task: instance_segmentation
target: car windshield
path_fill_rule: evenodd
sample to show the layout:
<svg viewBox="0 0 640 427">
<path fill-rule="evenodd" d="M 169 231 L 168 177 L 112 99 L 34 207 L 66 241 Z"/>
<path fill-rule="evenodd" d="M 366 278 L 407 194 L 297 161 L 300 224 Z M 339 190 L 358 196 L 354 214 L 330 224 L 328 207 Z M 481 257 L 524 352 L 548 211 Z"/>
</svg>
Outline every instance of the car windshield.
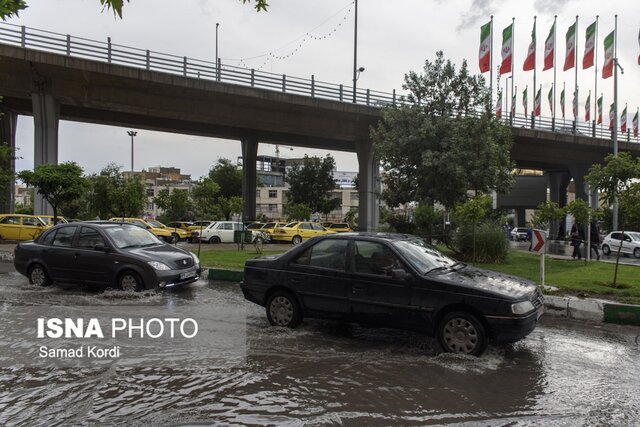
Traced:
<svg viewBox="0 0 640 427">
<path fill-rule="evenodd" d="M 109 227 L 105 227 L 105 231 L 117 248 L 122 249 L 134 247 L 143 247 L 164 244 L 155 236 L 146 230 L 136 226 L 121 225 L 123 226 Z"/>
<path fill-rule="evenodd" d="M 421 274 L 425 274 L 434 269 L 453 267 L 459 262 L 443 254 L 424 240 L 419 238 L 410 240 L 405 240 L 393 241 L 392 243 L 410 264 Z"/>
<path fill-rule="evenodd" d="M 295 227 L 298 223 L 299 222 L 297 222 L 291 222 L 283 226 L 289 228 Z"/>
<path fill-rule="evenodd" d="M 630 232 L 626 233 L 630 236 L 633 241 L 640 241 L 640 233 L 632 232 Z"/>
<path fill-rule="evenodd" d="M 161 223 L 157 221 L 149 219 L 147 219 L 146 222 L 150 225 L 155 228 L 165 228 L 164 224 Z"/>
</svg>

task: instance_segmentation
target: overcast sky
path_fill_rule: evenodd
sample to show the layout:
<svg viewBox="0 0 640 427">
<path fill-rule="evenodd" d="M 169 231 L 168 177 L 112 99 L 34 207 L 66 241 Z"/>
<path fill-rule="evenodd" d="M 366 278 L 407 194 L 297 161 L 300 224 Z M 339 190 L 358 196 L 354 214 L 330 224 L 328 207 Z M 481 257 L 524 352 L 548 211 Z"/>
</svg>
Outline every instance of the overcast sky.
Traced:
<svg viewBox="0 0 640 427">
<path fill-rule="evenodd" d="M 124 6 L 123 19 L 115 18 L 111 12 L 103 11 L 98 0 L 28 0 L 29 8 L 8 22 L 54 32 L 103 41 L 110 36 L 113 43 L 209 61 L 215 59 L 215 22 L 219 23 L 219 54 L 225 64 L 246 66 L 276 73 L 309 78 L 313 74 L 318 81 L 352 85 L 354 8 L 350 0 L 269 0 L 269 11 L 259 13 L 239 0 L 132 0 Z M 566 31 L 578 14 L 578 64 L 582 62 L 585 29 L 599 14 L 598 49 L 598 69 L 602 68 L 604 36 L 614 29 L 614 15 L 618 14 L 618 57 L 625 71 L 619 80 L 620 105 L 629 104 L 629 124 L 640 102 L 640 76 L 638 35 L 640 28 L 640 0 L 599 1 L 583 0 L 359 0 L 358 29 L 358 65 L 366 68 L 358 82 L 358 87 L 384 91 L 400 90 L 404 74 L 410 70 L 420 71 L 426 59 L 433 59 L 437 50 L 444 50 L 445 57 L 459 64 L 466 58 L 473 73 L 477 73 L 480 27 L 494 15 L 494 68 L 500 64 L 501 31 L 515 18 L 514 40 L 515 83 L 518 87 L 518 113 L 522 112 L 521 93 L 527 83 L 532 101 L 533 72 L 522 72 L 522 66 L 530 40 L 533 18 L 537 14 L 537 82 L 543 85 L 543 115 L 550 116 L 546 95 L 553 80 L 553 70 L 542 72 L 544 43 L 555 14 L 557 18 L 557 64 L 561 67 L 564 61 Z M 195 178 L 205 175 L 218 157 L 236 159 L 240 154 L 240 143 L 236 141 L 167 134 L 139 129 L 135 142 L 135 170 L 161 165 L 178 167 Z M 130 164 L 130 139 L 123 128 L 61 121 L 59 133 L 59 161 L 75 160 L 89 173 L 97 172 L 110 161 L 129 169 Z M 21 158 L 17 163 L 18 170 L 33 168 L 33 119 L 21 116 L 18 121 L 17 144 Z M 594 69 L 583 70 L 579 68 L 580 118 L 584 116 L 584 104 L 588 91 L 594 89 Z M 598 92 L 604 92 L 604 120 L 607 121 L 608 106 L 613 100 L 613 82 L 612 78 L 598 81 Z M 334 153 L 340 170 L 357 171 L 355 154 Z M 281 156 L 326 155 L 321 151 L 281 147 Z M 557 73 L 558 87 L 565 81 L 570 94 L 574 84 L 574 69 L 563 73 L 560 67 Z M 275 154 L 274 146 L 261 144 L 259 154 Z M 321 40 L 309 38 L 293 53 L 308 32 Z M 269 52 L 287 59 L 272 59 Z M 567 95 L 567 111 L 572 99 Z"/>
</svg>

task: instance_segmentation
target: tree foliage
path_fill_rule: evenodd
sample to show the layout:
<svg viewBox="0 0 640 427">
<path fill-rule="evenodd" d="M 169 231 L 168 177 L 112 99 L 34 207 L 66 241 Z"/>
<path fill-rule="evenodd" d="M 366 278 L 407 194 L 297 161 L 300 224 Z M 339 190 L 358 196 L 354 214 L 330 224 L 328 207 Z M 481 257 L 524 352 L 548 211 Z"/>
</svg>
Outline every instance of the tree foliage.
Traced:
<svg viewBox="0 0 640 427">
<path fill-rule="evenodd" d="M 563 208 L 559 208 L 557 203 L 547 200 L 547 201 L 540 203 L 537 207 L 531 220 L 535 227 L 543 229 L 549 229 L 553 223 L 563 218 L 564 218 L 565 212 Z"/>
<path fill-rule="evenodd" d="M 285 212 L 284 212 L 287 216 L 287 221 L 305 221 L 309 219 L 312 213 L 311 209 L 307 205 L 303 204 L 288 204 L 285 208 Z"/>
<path fill-rule="evenodd" d="M 340 200 L 332 201 L 331 193 L 336 187 L 332 172 L 335 168 L 335 159 L 329 154 L 322 158 L 316 156 L 310 157 L 305 155 L 302 164 L 295 164 L 287 173 L 287 181 L 290 187 L 288 193 L 288 200 L 290 204 L 301 204 L 309 207 L 312 213 L 316 212 L 327 213 L 340 206 Z"/>
<path fill-rule="evenodd" d="M 126 177 L 123 175 L 120 167 L 114 164 L 110 164 L 101 170 L 99 174 L 89 177 L 92 183 L 90 193 L 88 197 L 92 212 L 102 218 L 107 218 L 112 216 L 121 217 L 136 217 L 141 215 L 147 202 L 146 185 L 140 177 Z"/>
<path fill-rule="evenodd" d="M 223 197 L 229 199 L 235 196 L 242 197 L 242 187 L 243 175 L 242 170 L 237 167 L 228 159 L 220 158 L 217 162 L 210 170 L 208 175 L 209 179 L 218 185 L 219 187 L 218 197 Z"/>
<path fill-rule="evenodd" d="M 7 206 L 11 199 L 10 195 L 12 190 L 11 184 L 15 177 L 15 172 L 12 166 L 12 162 L 16 159 L 15 150 L 7 144 L 0 141 L 0 206 Z"/>
<path fill-rule="evenodd" d="M 37 192 L 50 204 L 53 210 L 54 222 L 57 222 L 58 210 L 61 203 L 69 202 L 81 196 L 86 184 L 82 175 L 83 169 L 74 162 L 66 162 L 61 164 L 45 164 L 37 166 L 33 171 L 27 170 L 22 171 L 18 174 L 18 178 L 28 186 L 37 188 Z"/>
<path fill-rule="evenodd" d="M 162 189 L 154 199 L 156 206 L 163 210 L 163 219 L 170 221 L 178 220 L 179 221 L 193 220 L 194 219 L 192 198 L 191 198 L 188 190 L 174 189 L 172 192 L 167 189 Z"/>
<path fill-rule="evenodd" d="M 514 165 L 510 158 L 510 151 L 513 141 L 510 129 L 485 111 L 490 99 L 489 91 L 485 86 L 483 77 L 470 75 L 465 60 L 458 71 L 450 60 L 445 60 L 442 52 L 438 52 L 434 63 L 427 60 L 422 73 L 409 72 L 405 77 L 403 88 L 409 92 L 405 102 L 386 107 L 383 111 L 383 118 L 371 132 L 377 155 L 381 160 L 384 171 L 383 177 L 386 188 L 381 197 L 391 206 L 397 206 L 404 203 L 427 200 L 440 203 L 448 209 L 467 198 L 467 190 L 508 192 L 513 182 L 511 171 Z"/>
<path fill-rule="evenodd" d="M 221 187 L 209 177 L 204 177 L 195 183 L 191 193 L 191 197 L 193 202 L 193 206 L 195 219 L 220 219 L 222 215 L 216 201 Z"/>
</svg>

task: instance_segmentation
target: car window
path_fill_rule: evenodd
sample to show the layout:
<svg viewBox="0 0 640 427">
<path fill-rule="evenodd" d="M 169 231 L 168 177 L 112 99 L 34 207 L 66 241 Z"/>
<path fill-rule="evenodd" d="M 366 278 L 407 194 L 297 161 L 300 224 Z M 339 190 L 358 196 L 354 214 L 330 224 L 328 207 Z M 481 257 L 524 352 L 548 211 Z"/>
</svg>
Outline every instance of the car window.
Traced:
<svg viewBox="0 0 640 427">
<path fill-rule="evenodd" d="M 37 219 L 39 218 L 31 217 L 23 217 L 23 225 L 30 226 L 35 226 L 42 225 L 42 223 Z"/>
<path fill-rule="evenodd" d="M 145 228 L 146 230 L 147 226 L 144 222 L 138 220 L 135 220 L 131 221 L 132 224 L 139 227 L 144 228 Z"/>
<path fill-rule="evenodd" d="M 51 245 L 56 234 L 57 230 L 52 230 L 44 235 L 39 239 L 39 243 L 45 245 Z"/>
<path fill-rule="evenodd" d="M 294 227 L 299 223 L 297 222 L 292 222 L 285 224 L 284 227 Z"/>
<path fill-rule="evenodd" d="M 640 241 L 640 234 L 636 233 L 630 233 L 628 234 L 632 239 L 632 240 L 636 241 Z"/>
<path fill-rule="evenodd" d="M 69 226 L 63 227 L 58 229 L 52 243 L 53 246 L 67 247 L 71 247 L 73 238 L 77 228 L 76 226 Z"/>
<path fill-rule="evenodd" d="M 293 262 L 297 264 L 307 265 L 315 267 L 344 271 L 346 266 L 346 255 L 348 240 L 342 240 L 326 239 L 317 243 L 308 249 Z"/>
<path fill-rule="evenodd" d="M 267 223 L 262 227 L 265 229 L 274 228 L 276 224 L 277 223 L 271 222 L 273 223 Z"/>
<path fill-rule="evenodd" d="M 116 247 L 120 249 L 136 247 L 140 247 L 157 245 L 161 245 L 163 244 L 158 238 L 148 231 L 137 227 L 126 225 L 110 227 L 104 229 L 105 233 L 110 237 Z"/>
<path fill-rule="evenodd" d="M 312 229 L 318 231 L 324 231 L 324 229 L 320 224 L 314 223 L 312 224 L 311 225 Z"/>
<path fill-rule="evenodd" d="M 158 221 L 152 220 L 150 219 L 146 221 L 148 224 L 155 228 L 163 228 L 163 224 Z"/>
<path fill-rule="evenodd" d="M 398 258 L 389 247 L 381 243 L 366 241 L 356 241 L 354 245 L 354 269 L 356 273 L 384 275 L 390 275 L 393 269 L 403 268 L 402 264 Z"/>
<path fill-rule="evenodd" d="M 612 233 L 610 237 L 612 239 L 620 240 L 621 233 Z"/>
<path fill-rule="evenodd" d="M 96 245 L 100 244 L 104 245 L 105 244 L 104 240 L 98 231 L 88 227 L 82 227 L 78 238 L 77 245 L 80 248 L 88 248 L 93 249 Z"/>
<path fill-rule="evenodd" d="M 6 216 L 0 220 L 0 224 L 16 225 L 20 225 L 20 217 L 14 216 Z"/>
<path fill-rule="evenodd" d="M 630 241 L 632 240 L 630 236 L 625 233 L 624 236 L 624 241 L 628 242 L 632 242 Z"/>
<path fill-rule="evenodd" d="M 233 229 L 237 231 L 238 230 L 244 231 L 244 225 L 240 223 L 233 223 Z"/>
<path fill-rule="evenodd" d="M 220 223 L 219 227 L 218 228 L 222 230 L 232 230 L 233 228 L 233 224 L 231 223 L 226 222 L 224 223 Z"/>
<path fill-rule="evenodd" d="M 311 224 L 307 223 L 301 223 L 298 228 L 301 229 L 308 230 L 312 229 Z"/>
</svg>

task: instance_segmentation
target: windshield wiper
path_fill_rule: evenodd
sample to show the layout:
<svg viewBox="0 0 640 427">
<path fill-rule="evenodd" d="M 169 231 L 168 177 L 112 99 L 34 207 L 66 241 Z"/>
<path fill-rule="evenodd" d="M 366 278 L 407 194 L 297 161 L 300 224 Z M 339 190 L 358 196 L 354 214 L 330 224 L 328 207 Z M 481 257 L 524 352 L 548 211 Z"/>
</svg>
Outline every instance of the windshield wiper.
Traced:
<svg viewBox="0 0 640 427">
<path fill-rule="evenodd" d="M 133 245 L 129 245 L 119 248 L 122 249 L 126 249 L 136 247 L 140 247 L 140 245 L 138 244 L 131 244 Z"/>
<path fill-rule="evenodd" d="M 449 267 L 452 269 L 456 269 L 455 270 L 461 269 L 467 266 L 464 262 L 458 261 Z M 456 268 L 457 267 L 459 268 Z"/>
<path fill-rule="evenodd" d="M 425 274 L 428 274 L 432 272 L 442 270 L 447 270 L 451 268 L 448 266 L 438 266 L 440 267 L 435 267 L 428 270 Z"/>
</svg>

